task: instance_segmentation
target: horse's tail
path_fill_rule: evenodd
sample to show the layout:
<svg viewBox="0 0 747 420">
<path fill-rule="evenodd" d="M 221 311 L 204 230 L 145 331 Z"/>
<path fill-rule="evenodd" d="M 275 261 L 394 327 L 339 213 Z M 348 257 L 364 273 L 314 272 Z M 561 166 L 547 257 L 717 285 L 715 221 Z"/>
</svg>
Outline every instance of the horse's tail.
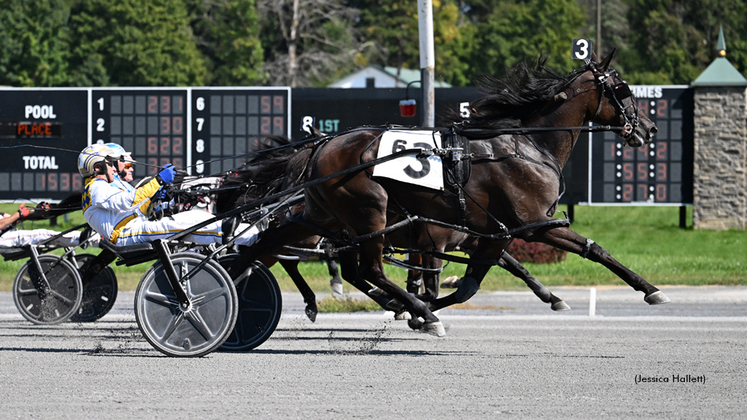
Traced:
<svg viewBox="0 0 747 420">
<path fill-rule="evenodd" d="M 292 147 L 286 147 L 276 148 L 271 144 L 265 147 L 270 149 L 254 156 L 239 168 L 231 171 L 225 176 L 221 185 L 222 189 L 235 187 L 236 191 L 232 194 L 225 194 L 218 198 L 219 207 L 223 208 L 224 201 L 229 200 L 231 206 L 241 205 L 273 194 L 294 183 L 288 180 L 295 175 L 294 169 L 299 151 Z M 276 145 L 290 144 L 290 139 L 278 136 L 273 136 L 267 139 Z"/>
</svg>

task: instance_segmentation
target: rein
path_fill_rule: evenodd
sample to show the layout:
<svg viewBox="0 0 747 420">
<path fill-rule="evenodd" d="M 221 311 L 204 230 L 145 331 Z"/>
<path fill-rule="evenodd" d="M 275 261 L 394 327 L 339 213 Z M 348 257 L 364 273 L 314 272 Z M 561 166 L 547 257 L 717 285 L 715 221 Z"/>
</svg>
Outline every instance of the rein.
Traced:
<svg viewBox="0 0 747 420">
<path fill-rule="evenodd" d="M 513 128 L 491 129 L 489 131 L 492 135 L 499 134 L 527 134 L 535 132 L 568 131 L 578 130 L 584 132 L 614 131 L 625 129 L 625 126 L 597 125 L 599 126 L 578 126 L 556 127 L 519 127 Z M 481 133 L 487 131 L 482 129 L 471 129 L 467 128 L 459 131 L 460 134 L 466 135 L 470 133 Z M 455 125 L 459 125 L 461 123 L 455 123 Z"/>
</svg>

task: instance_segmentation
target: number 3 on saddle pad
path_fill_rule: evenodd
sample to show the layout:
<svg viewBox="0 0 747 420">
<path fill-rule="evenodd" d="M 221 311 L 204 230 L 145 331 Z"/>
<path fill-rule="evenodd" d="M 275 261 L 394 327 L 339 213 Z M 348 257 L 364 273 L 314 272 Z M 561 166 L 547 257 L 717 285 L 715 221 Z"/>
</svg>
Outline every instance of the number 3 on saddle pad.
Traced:
<svg viewBox="0 0 747 420">
<path fill-rule="evenodd" d="M 387 178 L 432 189 L 444 190 L 442 158 L 436 155 L 418 157 L 415 153 L 376 165 L 372 176 Z M 381 137 L 377 158 L 379 159 L 407 149 L 424 149 L 429 150 L 442 147 L 441 133 L 425 130 L 419 131 L 387 130 Z"/>
</svg>

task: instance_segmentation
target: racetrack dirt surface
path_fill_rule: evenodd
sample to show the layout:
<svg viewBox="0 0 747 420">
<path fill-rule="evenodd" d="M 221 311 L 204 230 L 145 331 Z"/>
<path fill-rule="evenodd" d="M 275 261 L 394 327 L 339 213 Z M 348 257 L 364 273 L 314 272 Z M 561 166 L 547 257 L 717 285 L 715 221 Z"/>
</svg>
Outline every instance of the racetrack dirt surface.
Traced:
<svg viewBox="0 0 747 420">
<path fill-rule="evenodd" d="M 597 317 L 588 317 L 588 289 L 560 289 L 556 292 L 575 309 L 565 313 L 553 313 L 528 292 L 477 294 L 470 309 L 444 310 L 439 314 L 447 329 L 447 337 L 438 338 L 411 331 L 404 322 L 392 320 L 391 313 L 343 314 L 320 314 L 315 324 L 305 319 L 298 295 L 284 294 L 284 314 L 274 335 L 260 347 L 247 353 L 216 352 L 198 359 L 168 358 L 150 347 L 142 337 L 132 314 L 132 294 L 121 293 L 114 310 L 100 321 L 88 324 L 34 325 L 20 318 L 8 293 L 0 294 L 0 418 L 104 418 L 108 420 L 138 418 L 292 418 L 315 419 L 385 418 L 601 418 L 743 418 L 747 374 L 747 288 L 677 288 L 666 291 L 674 303 L 651 308 L 631 289 L 598 290 Z"/>
</svg>

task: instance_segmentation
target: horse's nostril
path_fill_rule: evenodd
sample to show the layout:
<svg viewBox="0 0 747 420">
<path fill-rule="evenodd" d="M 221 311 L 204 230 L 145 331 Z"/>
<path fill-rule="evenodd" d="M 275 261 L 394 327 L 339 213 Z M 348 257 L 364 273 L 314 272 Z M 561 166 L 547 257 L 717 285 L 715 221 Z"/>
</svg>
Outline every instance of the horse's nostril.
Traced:
<svg viewBox="0 0 747 420">
<path fill-rule="evenodd" d="M 652 136 L 656 135 L 658 132 L 658 128 L 654 126 L 649 130 L 649 134 Z"/>
</svg>

